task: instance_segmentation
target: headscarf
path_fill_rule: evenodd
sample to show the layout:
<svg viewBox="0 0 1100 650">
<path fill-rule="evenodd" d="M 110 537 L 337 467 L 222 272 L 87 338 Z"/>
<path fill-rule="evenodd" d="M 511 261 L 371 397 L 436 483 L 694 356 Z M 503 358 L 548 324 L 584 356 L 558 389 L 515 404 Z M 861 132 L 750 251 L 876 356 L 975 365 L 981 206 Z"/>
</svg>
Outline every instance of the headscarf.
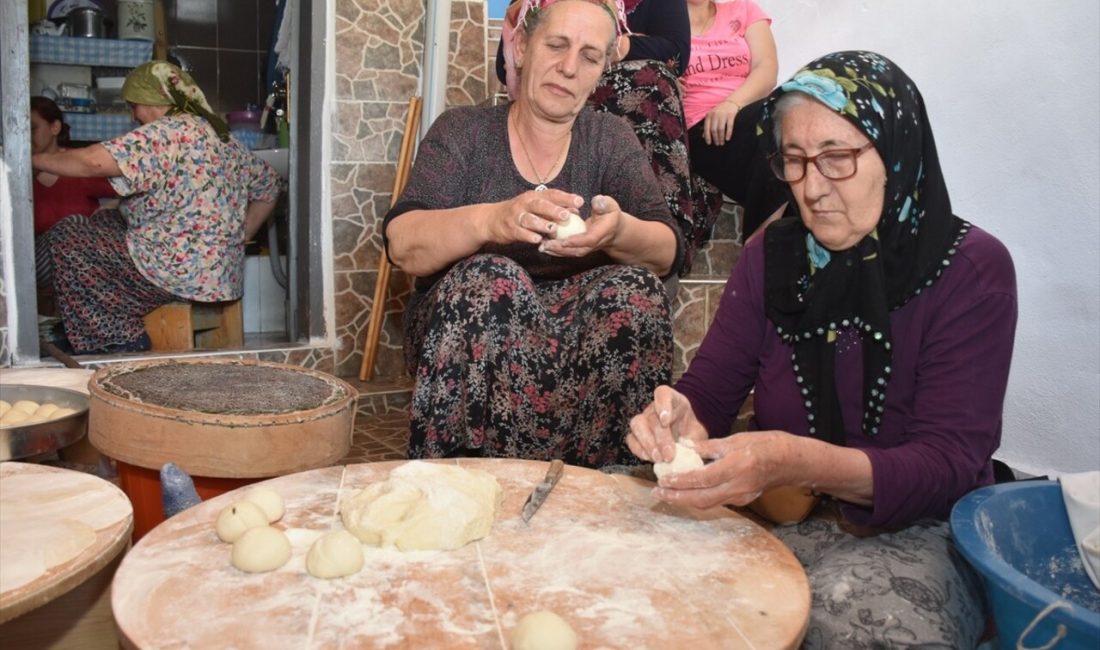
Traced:
<svg viewBox="0 0 1100 650">
<path fill-rule="evenodd" d="M 505 78 L 509 97 L 515 99 L 518 95 L 519 81 L 515 66 L 515 42 L 521 25 L 525 27 L 528 13 L 540 11 L 553 4 L 556 0 L 518 0 L 508 7 L 502 26 L 502 48 L 505 64 Z M 615 8 L 612 17 L 616 20 L 616 36 L 631 33 L 627 24 L 627 14 L 632 11 L 641 0 L 587 0 L 593 4 L 600 5 L 612 13 L 612 4 Z"/>
<path fill-rule="evenodd" d="M 173 64 L 163 61 L 149 61 L 132 70 L 126 78 L 121 91 L 121 98 L 130 103 L 156 106 L 171 105 L 168 114 L 188 113 L 205 119 L 214 129 L 220 139 L 226 143 L 230 137 L 227 123 L 215 114 L 208 103 L 203 92 L 189 74 Z"/>
<path fill-rule="evenodd" d="M 837 332 L 851 327 L 861 336 L 864 368 L 862 433 L 871 437 L 878 433 L 890 380 L 891 346 L 889 312 L 899 308 L 937 280 L 971 226 L 953 214 L 923 100 L 915 84 L 893 62 L 874 52 L 850 51 L 830 54 L 811 62 L 773 92 L 766 102 L 762 124 L 766 146 L 776 152 L 774 110 L 777 99 L 790 92 L 802 92 L 851 122 L 871 140 L 887 171 L 883 211 L 875 230 L 847 251 L 829 251 L 816 240 L 797 215 L 775 222 L 764 232 L 766 313 L 781 338 L 793 347 L 793 366 L 806 409 L 810 435 L 837 444 L 845 444 L 844 426 L 835 387 L 834 362 Z"/>
</svg>

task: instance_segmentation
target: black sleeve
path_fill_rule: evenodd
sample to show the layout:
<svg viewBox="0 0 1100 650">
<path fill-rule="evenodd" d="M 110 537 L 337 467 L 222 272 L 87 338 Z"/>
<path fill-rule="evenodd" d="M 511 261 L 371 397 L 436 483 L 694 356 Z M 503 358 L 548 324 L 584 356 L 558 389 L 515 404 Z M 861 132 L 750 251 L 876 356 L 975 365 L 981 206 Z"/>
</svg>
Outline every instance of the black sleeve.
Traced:
<svg viewBox="0 0 1100 650">
<path fill-rule="evenodd" d="M 686 2 L 679 0 L 643 0 L 627 18 L 631 31 L 637 33 L 630 36 L 631 46 L 625 60 L 649 59 L 674 62 L 673 69 L 676 76 L 683 76 L 690 58 L 691 31 Z"/>
</svg>

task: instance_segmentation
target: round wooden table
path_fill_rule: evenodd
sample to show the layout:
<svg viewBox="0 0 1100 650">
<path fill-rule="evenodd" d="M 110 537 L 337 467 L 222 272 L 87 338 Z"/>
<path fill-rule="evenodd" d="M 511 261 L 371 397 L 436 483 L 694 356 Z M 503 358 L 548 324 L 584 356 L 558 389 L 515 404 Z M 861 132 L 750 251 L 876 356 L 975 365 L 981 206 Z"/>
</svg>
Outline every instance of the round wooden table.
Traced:
<svg viewBox="0 0 1100 650">
<path fill-rule="evenodd" d="M 131 505 L 119 488 L 93 475 L 53 467 L 15 462 L 0 463 L 0 624 L 0 636 L 15 647 L 65 640 L 77 643 L 92 643 L 95 647 L 115 645 L 107 591 L 116 566 L 129 543 L 133 519 Z"/>
<path fill-rule="evenodd" d="M 795 557 L 781 542 L 751 521 L 727 509 L 687 510 L 659 503 L 650 496 L 651 482 L 571 466 L 528 525 L 518 517 L 524 500 L 546 472 L 546 462 L 460 459 L 441 461 L 486 470 L 496 477 L 506 496 L 489 537 L 454 551 L 407 552 L 364 546 L 366 562 L 361 572 L 344 579 L 320 580 L 305 573 L 304 556 L 313 540 L 323 531 L 339 527 L 338 502 L 371 483 L 381 481 L 403 461 L 324 468 L 264 481 L 284 497 L 287 514 L 275 525 L 286 531 L 295 551 L 288 565 L 268 574 L 247 574 L 230 566 L 231 545 L 219 542 L 213 525 L 220 510 L 242 496 L 239 490 L 197 505 L 156 527 L 131 550 L 118 570 L 112 590 L 112 607 L 124 646 L 146 648 L 211 647 L 301 647 L 504 648 L 521 615 L 546 608 L 565 618 L 577 632 L 583 648 L 797 648 L 809 620 L 810 596 L 807 578 Z"/>
</svg>

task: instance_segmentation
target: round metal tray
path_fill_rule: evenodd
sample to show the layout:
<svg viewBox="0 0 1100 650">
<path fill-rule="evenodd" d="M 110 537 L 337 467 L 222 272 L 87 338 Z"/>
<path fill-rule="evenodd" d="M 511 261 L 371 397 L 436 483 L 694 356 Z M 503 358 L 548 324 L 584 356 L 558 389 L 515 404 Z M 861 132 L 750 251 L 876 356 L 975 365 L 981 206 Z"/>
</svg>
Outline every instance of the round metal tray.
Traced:
<svg viewBox="0 0 1100 650">
<path fill-rule="evenodd" d="M 14 460 L 52 451 L 72 444 L 85 435 L 88 409 L 88 397 L 77 391 L 53 387 L 16 384 L 2 384 L 0 388 L 0 398 L 13 404 L 19 400 L 32 400 L 40 403 L 51 402 L 63 407 L 72 408 L 77 411 L 61 418 L 19 425 L 0 427 L 0 461 Z"/>
</svg>

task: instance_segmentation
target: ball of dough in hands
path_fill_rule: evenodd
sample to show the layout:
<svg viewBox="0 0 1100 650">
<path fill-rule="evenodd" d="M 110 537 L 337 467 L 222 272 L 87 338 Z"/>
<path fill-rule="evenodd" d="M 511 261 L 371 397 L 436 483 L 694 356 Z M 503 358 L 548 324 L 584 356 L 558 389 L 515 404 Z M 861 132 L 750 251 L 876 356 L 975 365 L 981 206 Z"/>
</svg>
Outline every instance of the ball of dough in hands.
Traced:
<svg viewBox="0 0 1100 650">
<path fill-rule="evenodd" d="M 528 614 L 522 617 L 513 632 L 511 638 L 511 650 L 577 650 L 577 637 L 575 632 L 566 621 L 554 613 L 546 610 Z"/>
<path fill-rule="evenodd" d="M 361 542 L 353 535 L 345 530 L 338 530 L 327 533 L 319 538 L 311 545 L 306 558 L 306 567 L 308 572 L 315 577 L 328 579 L 348 576 L 357 573 L 362 567 L 364 563 L 364 556 Z"/>
<path fill-rule="evenodd" d="M 278 521 L 283 515 L 285 511 L 284 499 L 274 490 L 268 487 L 261 487 L 250 488 L 246 493 L 243 500 L 257 505 L 264 513 L 267 519 L 267 523 L 272 523 Z"/>
<path fill-rule="evenodd" d="M 254 503 L 247 501 L 239 501 L 223 509 L 216 520 L 216 533 L 221 541 L 232 543 L 237 541 L 247 530 L 261 526 L 265 526 L 269 523 L 266 515 L 262 509 Z"/>
<path fill-rule="evenodd" d="M 668 475 L 676 474 L 700 468 L 704 466 L 703 460 L 695 450 L 693 442 L 687 439 L 677 440 L 675 455 L 673 461 L 667 463 L 663 462 L 654 463 L 654 472 L 658 479 Z"/>
<path fill-rule="evenodd" d="M 564 223 L 559 223 L 554 231 L 554 239 L 564 239 L 571 236 L 583 233 L 587 231 L 587 226 L 584 220 L 576 214 L 570 213 L 568 220 Z"/>
<path fill-rule="evenodd" d="M 253 573 L 272 571 L 284 565 L 292 556 L 292 547 L 284 531 L 265 525 L 247 529 L 233 544 L 231 558 L 233 566 L 242 571 Z"/>
</svg>

